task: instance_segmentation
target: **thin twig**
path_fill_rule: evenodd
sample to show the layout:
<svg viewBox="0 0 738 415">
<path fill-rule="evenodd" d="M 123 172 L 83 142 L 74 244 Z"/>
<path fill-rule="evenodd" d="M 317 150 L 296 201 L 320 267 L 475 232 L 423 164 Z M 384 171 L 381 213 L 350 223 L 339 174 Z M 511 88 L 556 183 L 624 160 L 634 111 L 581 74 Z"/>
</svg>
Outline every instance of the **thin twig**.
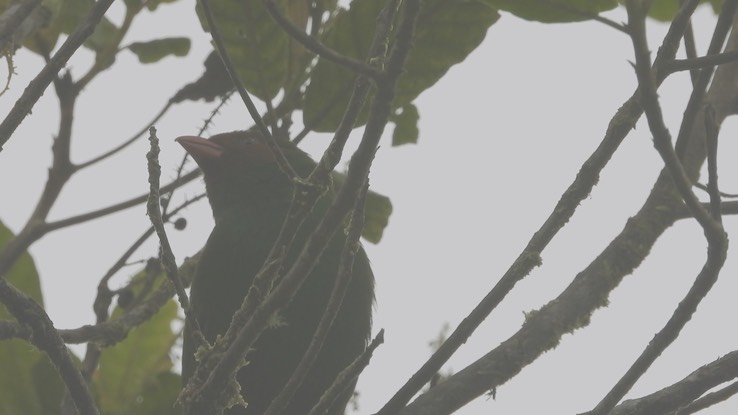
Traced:
<svg viewBox="0 0 738 415">
<path fill-rule="evenodd" d="M 705 141 L 708 173 L 708 179 L 707 190 L 710 197 L 710 206 L 709 211 L 711 216 L 714 220 L 719 222 L 722 220 L 721 215 L 721 195 L 718 185 L 717 160 L 718 152 L 718 124 L 716 118 L 715 109 L 713 105 L 709 104 L 704 107 L 704 117 L 706 143 Z"/>
<path fill-rule="evenodd" d="M 168 239 L 162 218 L 160 207 L 159 184 L 159 180 L 161 172 L 161 168 L 158 161 L 159 147 L 155 127 L 151 126 L 150 131 L 149 140 L 151 145 L 151 149 L 147 155 L 150 189 L 149 197 L 147 203 L 147 213 L 155 230 L 160 242 L 160 257 L 166 276 L 173 285 L 181 306 L 188 318 L 188 322 L 191 320 L 198 344 L 205 344 L 204 338 L 200 330 L 196 319 L 191 314 L 189 299 L 185 290 L 185 286 L 179 276 L 175 258 Z"/>
<path fill-rule="evenodd" d="M 693 71 L 699 69 L 709 68 L 719 65 L 735 62 L 738 58 L 738 50 L 731 51 L 704 56 L 686 59 L 676 59 L 666 64 L 665 69 L 667 72 L 672 73 L 687 70 Z"/>
<path fill-rule="evenodd" d="M 696 45 L 694 36 L 693 27 L 691 19 L 686 28 L 683 39 L 687 58 L 692 59 L 697 57 Z M 699 72 L 694 69 L 690 71 L 690 75 L 692 82 L 693 87 L 697 83 Z M 683 6 L 685 0 L 680 0 L 680 7 Z"/>
<path fill-rule="evenodd" d="M 641 5 L 630 0 L 626 3 L 629 14 L 629 25 L 636 55 L 636 73 L 638 78 L 639 92 L 650 130 L 653 135 L 654 146 L 661 156 L 674 181 L 676 187 L 695 218 L 706 231 L 717 235 L 722 233 L 722 229 L 718 229 L 707 211 L 703 209 L 695 194 L 691 191 L 692 185 L 683 168 L 672 146 L 671 136 L 664 122 L 660 104 L 656 90 L 656 84 L 650 61 L 648 46 L 645 33 L 645 15 L 641 15 Z"/>
<path fill-rule="evenodd" d="M 122 202 L 103 208 L 45 224 L 42 228 L 43 232 L 46 233 L 63 228 L 99 218 L 107 215 L 139 205 L 147 200 L 149 194 L 143 194 Z M 190 172 L 186 174 L 166 185 L 161 187 L 160 191 L 165 192 L 188 183 L 202 175 L 202 172 L 198 169 Z"/>
<path fill-rule="evenodd" d="M 686 107 L 676 142 L 676 154 L 681 160 L 686 152 L 690 141 L 692 128 L 697 119 L 697 115 L 703 105 L 706 91 L 715 70 L 715 66 L 710 66 L 702 69 L 694 86 Z M 738 2 L 734 0 L 726 0 L 723 5 L 720 13 L 709 45 L 706 54 L 708 56 L 719 54 L 722 50 L 733 23 L 734 16 L 738 7 Z"/>
<path fill-rule="evenodd" d="M 720 192 L 720 196 L 723 198 L 738 198 L 738 194 L 733 193 L 729 193 L 721 191 Z M 706 192 L 708 191 L 707 186 L 707 185 L 700 183 L 695 183 L 694 186 L 695 187 Z"/>
</svg>

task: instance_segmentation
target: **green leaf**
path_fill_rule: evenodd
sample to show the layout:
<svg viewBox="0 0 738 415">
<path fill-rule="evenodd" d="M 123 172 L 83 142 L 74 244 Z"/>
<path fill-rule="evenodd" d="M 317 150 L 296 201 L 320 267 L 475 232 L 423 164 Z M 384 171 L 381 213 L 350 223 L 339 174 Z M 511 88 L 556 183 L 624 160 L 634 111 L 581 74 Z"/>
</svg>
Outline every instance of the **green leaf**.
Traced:
<svg viewBox="0 0 738 415">
<path fill-rule="evenodd" d="M 137 399 L 133 408 L 130 414 L 134 415 L 179 415 L 182 411 L 174 405 L 181 390 L 181 375 L 170 372 L 162 372 L 149 382 L 146 383 L 141 395 Z"/>
<path fill-rule="evenodd" d="M 91 36 L 85 41 L 84 46 L 97 52 L 100 52 L 115 45 L 118 41 L 119 29 L 109 20 L 105 16 L 100 22 Z"/>
<path fill-rule="evenodd" d="M 434 0 L 425 2 L 418 19 L 416 38 L 413 48 L 408 58 L 404 72 L 399 81 L 395 103 L 397 108 L 402 107 L 413 101 L 421 92 L 435 84 L 452 66 L 462 62 L 485 38 L 488 28 L 499 19 L 499 14 L 489 4 L 489 0 Z"/>
<path fill-rule="evenodd" d="M 351 71 L 321 58 L 312 73 L 309 84 L 306 91 L 303 115 L 304 124 L 317 131 L 334 131 L 340 121 L 349 99 L 355 74 Z M 376 0 L 356 0 L 351 3 L 350 9 L 340 9 L 334 18 L 325 25 L 329 28 L 321 40 L 324 44 L 341 54 L 362 60 L 366 58 L 376 27 L 376 18 L 384 3 Z M 365 112 L 359 126 L 365 122 Z"/>
<path fill-rule="evenodd" d="M 499 18 L 498 12 L 489 5 L 489 0 L 426 0 L 423 5 L 417 23 L 416 37 L 403 74 L 399 80 L 394 108 L 400 108 L 409 104 L 422 92 L 434 84 L 454 65 L 463 61 L 483 40 L 489 27 Z M 304 124 L 319 131 L 334 131 L 340 121 L 350 95 L 354 73 L 335 64 L 321 59 L 316 66 L 305 94 Z M 376 17 L 383 4 L 375 0 L 354 0 L 349 10 L 341 10 L 329 24 L 330 28 L 325 34 L 323 42 L 338 52 L 359 59 L 365 59 L 374 33 Z M 366 109 L 358 124 L 363 124 L 366 119 Z"/>
<path fill-rule="evenodd" d="M 160 4 L 167 3 L 173 3 L 178 0 L 124 0 L 126 7 L 131 10 L 140 10 L 144 5 L 149 11 L 154 11 Z"/>
<path fill-rule="evenodd" d="M 171 38 L 158 39 L 146 42 L 136 42 L 129 45 L 128 47 L 138 58 L 141 63 L 153 63 L 158 61 L 169 55 L 180 56 L 186 56 L 190 50 L 191 44 L 190 39 L 182 37 L 173 37 Z"/>
<path fill-rule="evenodd" d="M 103 350 L 98 370 L 93 377 L 93 388 L 102 413 L 109 415 L 129 415 L 139 414 L 140 405 L 148 405 L 150 400 L 159 400 L 151 395 L 151 390 L 162 389 L 169 390 L 170 386 L 160 385 L 162 378 L 173 367 L 168 353 L 178 337 L 172 332 L 171 325 L 172 321 L 177 318 L 177 307 L 172 299 L 149 320 L 131 331 L 126 339 L 112 347 Z M 114 318 L 122 311 L 118 309 L 112 314 Z M 172 399 L 169 404 L 174 404 Z"/>
<path fill-rule="evenodd" d="M 365 221 L 362 233 L 362 237 L 368 241 L 375 244 L 379 243 L 383 235 L 383 232 L 387 226 L 389 218 L 392 212 L 392 205 L 391 201 L 388 197 L 370 190 L 367 194 L 365 205 Z"/>
<path fill-rule="evenodd" d="M 392 146 L 397 146 L 405 144 L 416 144 L 419 136 L 418 122 L 420 117 L 417 108 L 413 104 L 409 104 L 402 108 L 400 113 L 392 116 L 391 119 L 395 124 L 392 141 Z"/>
<path fill-rule="evenodd" d="M 290 44 L 288 35 L 275 23 L 265 8 L 261 0 L 221 0 L 210 4 L 214 17 L 224 41 L 227 53 L 233 62 L 240 79 L 248 91 L 263 100 L 273 98 L 284 85 L 288 77 L 290 64 Z M 203 27 L 208 30 L 204 17 L 198 5 L 197 10 Z M 277 2 L 282 6 L 286 4 L 284 0 Z"/>
<path fill-rule="evenodd" d="M 66 388 L 58 373 L 56 368 L 52 363 L 48 357 L 45 355 L 36 361 L 31 370 L 32 388 L 37 393 L 37 402 L 41 408 L 40 414 L 53 414 L 58 413 Z M 76 362 L 76 356 L 72 356 Z M 23 414 L 28 412 L 19 412 Z"/>
<path fill-rule="evenodd" d="M 32 257 L 27 252 L 22 254 L 4 278 L 12 285 L 32 298 L 43 307 L 43 299 L 40 286 L 39 276 Z M 0 221 L 0 251 L 2 251 L 6 245 L 14 236 L 10 230 Z M 0 304 L 0 318 L 9 318 L 11 317 L 2 304 Z"/>
<path fill-rule="evenodd" d="M 586 15 L 597 14 L 615 8 L 618 4 L 617 0 L 549 0 L 545 1 L 537 0 L 488 0 L 488 3 L 492 6 L 511 13 L 523 19 L 548 23 L 557 23 L 582 21 L 591 19 Z"/>
<path fill-rule="evenodd" d="M 27 341 L 16 339 L 0 342 L 0 400 L 0 414 L 16 414 L 41 415 L 51 413 L 48 408 L 58 408 L 63 390 L 63 385 L 54 367 L 45 354 L 39 351 Z M 28 253 L 23 253 L 7 274 L 6 278 L 9 283 L 34 299 L 43 306 L 43 301 L 38 274 L 33 260 Z M 13 236 L 12 232 L 0 222 L 0 252 Z M 9 312 L 0 303 L 0 320 L 14 320 Z"/>
</svg>

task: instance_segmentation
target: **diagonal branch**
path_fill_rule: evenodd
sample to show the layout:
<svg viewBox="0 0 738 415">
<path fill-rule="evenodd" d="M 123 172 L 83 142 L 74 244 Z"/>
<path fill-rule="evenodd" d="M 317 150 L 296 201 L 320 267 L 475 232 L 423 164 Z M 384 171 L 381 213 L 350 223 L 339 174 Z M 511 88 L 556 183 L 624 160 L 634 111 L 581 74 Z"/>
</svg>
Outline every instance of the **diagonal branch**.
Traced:
<svg viewBox="0 0 738 415">
<path fill-rule="evenodd" d="M 376 415 L 394 414 L 411 400 L 442 366 L 466 341 L 472 333 L 502 301 L 518 282 L 527 276 L 533 269 L 541 264 L 541 254 L 555 236 L 571 218 L 579 205 L 590 193 L 598 181 L 600 174 L 625 137 L 634 127 L 642 112 L 636 92 L 622 105 L 612 119 L 603 140 L 598 147 L 583 164 L 573 183 L 566 190 L 548 218 L 530 240 L 528 244 L 497 283 L 479 304 L 474 308 L 430 358 L 395 394 Z M 462 391 L 458 390 L 464 383 L 439 385 L 429 391 L 429 397 L 407 413 L 421 414 L 430 408 L 439 408 L 439 413 L 449 413 L 494 386 L 496 380 L 515 375 L 521 368 L 514 368 L 518 364 L 525 365 L 536 357 L 519 357 L 512 359 L 508 369 L 514 372 L 490 376 L 488 384 L 472 386 Z M 654 64 L 656 73 L 662 74 L 657 68 L 674 58 L 689 18 L 699 2 L 695 0 L 689 0 L 676 15 L 663 41 Z M 444 398 L 446 388 L 454 389 L 452 401 L 440 403 Z M 553 346 L 544 342 L 539 345 L 541 353 Z M 565 333 L 564 327 L 559 327 L 561 334 L 545 331 L 548 335 L 555 336 Z M 482 383 L 478 378 L 469 383 Z M 661 75 L 656 81 L 661 82 L 665 79 Z M 598 305 L 592 304 L 593 309 Z"/>
<path fill-rule="evenodd" d="M 697 369 L 681 380 L 649 395 L 634 399 L 626 400 L 611 410 L 610 415 L 643 415 L 675 413 L 681 415 L 693 413 L 695 409 L 702 409 L 735 394 L 738 390 L 738 383 L 734 383 L 720 391 L 700 397 L 709 390 L 725 382 L 735 379 L 738 375 L 738 351 L 734 351 L 712 362 Z"/>
</svg>

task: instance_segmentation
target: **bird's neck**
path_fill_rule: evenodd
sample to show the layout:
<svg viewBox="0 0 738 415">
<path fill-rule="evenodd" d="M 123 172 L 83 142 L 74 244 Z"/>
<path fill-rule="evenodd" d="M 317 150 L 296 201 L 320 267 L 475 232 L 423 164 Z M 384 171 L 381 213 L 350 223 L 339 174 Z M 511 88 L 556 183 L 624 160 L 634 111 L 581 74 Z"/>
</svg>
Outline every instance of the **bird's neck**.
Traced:
<svg viewBox="0 0 738 415">
<path fill-rule="evenodd" d="M 252 183 L 246 187 L 242 186 L 234 186 L 228 189 L 219 189 L 215 192 L 208 188 L 208 194 L 214 217 L 216 223 L 234 215 L 241 216 L 250 212 L 260 212 L 267 213 L 272 212 L 276 215 L 281 215 L 278 211 L 283 210 L 288 207 L 293 196 L 292 186 L 281 183 L 262 183 L 256 186 Z"/>
</svg>

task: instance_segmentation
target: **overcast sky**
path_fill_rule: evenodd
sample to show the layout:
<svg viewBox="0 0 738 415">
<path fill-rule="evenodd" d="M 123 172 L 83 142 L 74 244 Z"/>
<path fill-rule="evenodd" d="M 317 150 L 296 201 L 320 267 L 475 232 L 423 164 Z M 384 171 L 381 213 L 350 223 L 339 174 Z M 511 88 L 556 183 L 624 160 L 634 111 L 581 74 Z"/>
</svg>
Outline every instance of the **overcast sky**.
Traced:
<svg viewBox="0 0 738 415">
<path fill-rule="evenodd" d="M 623 34 L 599 23 L 543 25 L 503 15 L 477 50 L 416 101 L 421 115 L 419 144 L 392 148 L 387 133 L 371 173 L 371 188 L 392 198 L 394 212 L 380 245 L 366 244 L 378 280 L 375 331 L 385 327 L 386 339 L 359 383 L 361 414 L 375 412 L 430 354 L 429 342 L 437 337 L 447 323 L 454 327 L 494 285 L 543 222 L 584 161 L 601 140 L 612 115 L 635 88 L 630 40 Z M 458 414 L 576 413 L 589 410 L 603 397 L 669 317 L 705 260 L 706 244 L 700 227 L 684 220 L 665 233 L 646 262 L 614 291 L 608 308 L 596 312 L 590 326 L 564 337 L 562 342 L 497 391 L 496 399 L 480 398 Z M 526 311 L 537 309 L 557 295 L 609 242 L 641 205 L 662 165 L 642 121 L 617 152 L 591 197 L 581 205 L 574 218 L 543 253 L 543 264 L 518 286 L 445 368 L 456 372 L 520 329 Z M 128 41 L 188 35 L 194 47 L 187 59 L 169 58 L 155 65 L 141 66 L 131 53 L 121 53 L 113 70 L 104 73 L 83 92 L 76 115 L 72 159 L 79 163 L 115 145 L 146 125 L 179 87 L 200 75 L 209 40 L 194 16 L 194 0 L 181 0 L 137 21 Z M 47 310 L 59 328 L 73 328 L 94 321 L 91 307 L 98 279 L 148 224 L 143 205 L 109 217 L 51 234 L 30 249 L 41 274 Z M 684 332 L 636 386 L 629 397 L 646 395 L 682 378 L 695 369 L 737 348 L 738 332 L 725 328 L 725 316 L 736 316 L 736 251 L 733 247 L 720 279 Z M 49 166 L 51 138 L 59 121 L 54 92 L 49 89 L 0 154 L 0 194 L 4 195 L 0 219 L 18 232 L 38 198 Z M 145 139 L 113 160 L 76 175 L 66 188 L 50 217 L 55 220 L 142 194 L 148 189 L 145 165 Z M 178 105 L 156 126 L 162 142 L 163 179 L 172 178 L 184 151 L 172 140 L 179 135 L 196 133 L 213 105 L 189 103 Z M 183 213 L 189 222 L 185 231 L 169 233 L 179 261 L 199 250 L 213 225 L 208 204 L 201 203 Z M 676 132 L 689 91 L 686 72 L 672 76 L 659 91 L 670 131 Z M 738 192 L 734 121 L 727 121 L 721 134 L 721 186 L 725 192 Z M 4 115 L 41 66 L 42 60 L 21 50 L 14 61 L 18 72 L 0 105 Z M 235 98 L 216 120 L 215 132 L 249 127 L 242 104 Z M 704 51 L 715 20 L 711 10 L 702 6 L 696 14 L 695 27 L 700 52 Z M 649 41 L 655 51 L 667 26 L 649 21 Z M 83 73 L 90 63 L 90 54 L 82 54 L 69 63 L 73 74 Z M 325 137 L 314 135 L 304 141 L 310 151 L 324 147 Z M 729 413 L 738 409 L 736 401 L 706 413 Z M 203 184 L 197 181 L 178 195 L 197 195 Z M 114 282 L 121 285 L 139 266 L 122 271 Z M 135 257 L 145 259 L 155 253 L 153 241 Z M 729 234 L 738 229 L 736 218 L 724 219 Z M 622 10 L 608 14 L 617 21 L 625 19 Z M 120 16 L 121 3 L 115 3 L 111 16 Z M 155 19 L 167 12 L 167 25 Z"/>
</svg>

